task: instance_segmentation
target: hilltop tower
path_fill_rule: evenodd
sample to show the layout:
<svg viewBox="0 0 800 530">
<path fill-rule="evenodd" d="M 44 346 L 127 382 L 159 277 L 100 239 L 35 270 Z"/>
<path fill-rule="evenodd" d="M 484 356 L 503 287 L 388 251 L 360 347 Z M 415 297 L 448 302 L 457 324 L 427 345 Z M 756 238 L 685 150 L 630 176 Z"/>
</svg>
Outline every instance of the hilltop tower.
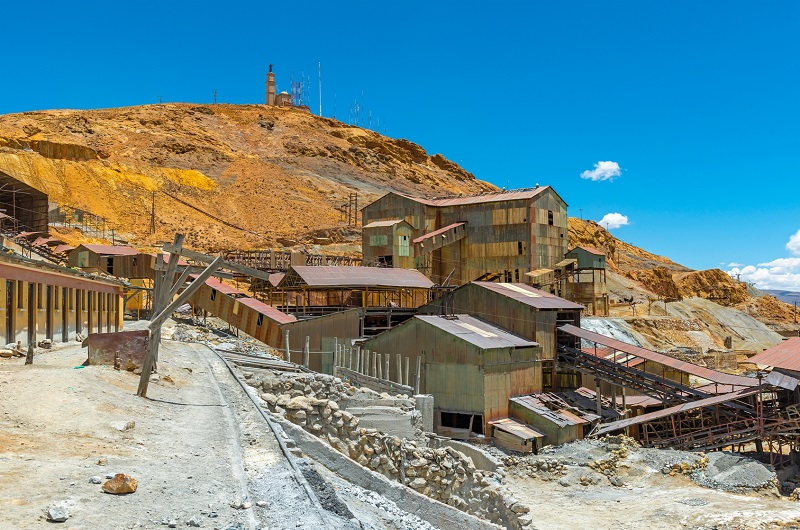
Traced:
<svg viewBox="0 0 800 530">
<path fill-rule="evenodd" d="M 267 75 L 266 88 L 266 105 L 271 106 L 275 106 L 276 87 L 274 74 L 272 70 L 274 64 L 269 64 L 269 71 Z"/>
</svg>

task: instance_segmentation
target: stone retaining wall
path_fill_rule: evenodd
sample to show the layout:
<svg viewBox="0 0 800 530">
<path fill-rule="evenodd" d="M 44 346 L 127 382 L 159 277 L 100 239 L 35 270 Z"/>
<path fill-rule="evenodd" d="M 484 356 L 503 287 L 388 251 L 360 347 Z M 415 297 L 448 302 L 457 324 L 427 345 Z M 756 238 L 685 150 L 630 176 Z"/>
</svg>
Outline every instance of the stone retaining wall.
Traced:
<svg viewBox="0 0 800 530">
<path fill-rule="evenodd" d="M 513 530 L 518 530 L 531 523 L 527 507 L 520 504 L 502 487 L 500 474 L 476 469 L 471 459 L 451 447 L 427 448 L 424 441 L 405 439 L 360 427 L 358 418 L 340 408 L 333 396 L 345 397 L 356 392 L 353 388 L 345 385 L 340 380 L 324 374 L 303 374 L 296 382 L 282 381 L 278 384 L 269 378 L 250 378 L 250 385 L 260 389 L 268 388 L 273 392 L 262 392 L 260 396 L 270 410 L 321 439 L 338 451 L 365 467 L 403 484 L 426 496 Z M 314 396 L 297 394 L 300 384 L 312 391 Z M 301 380 L 313 376 L 314 381 Z"/>
</svg>

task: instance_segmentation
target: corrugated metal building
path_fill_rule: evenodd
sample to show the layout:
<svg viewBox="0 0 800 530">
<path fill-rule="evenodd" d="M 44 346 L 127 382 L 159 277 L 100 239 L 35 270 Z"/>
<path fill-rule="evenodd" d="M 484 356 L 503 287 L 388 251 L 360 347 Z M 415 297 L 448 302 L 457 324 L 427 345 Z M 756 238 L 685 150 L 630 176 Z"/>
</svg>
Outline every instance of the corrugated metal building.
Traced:
<svg viewBox="0 0 800 530">
<path fill-rule="evenodd" d="M 270 303 L 289 311 L 292 305 L 296 311 L 304 311 L 308 308 L 379 307 L 388 307 L 415 308 L 429 301 L 433 282 L 416 270 L 375 267 L 343 266 L 293 266 L 283 277 L 271 294 Z"/>
<path fill-rule="evenodd" d="M 520 337 L 477 318 L 463 314 L 452 317 L 418 315 L 398 326 L 375 337 L 364 344 L 364 349 L 390 355 L 393 360 L 398 354 L 415 366 L 417 356 L 421 357 L 420 392 L 434 395 L 435 419 L 436 431 L 453 437 L 467 437 L 470 431 L 489 434 L 488 421 L 508 417 L 508 397 L 530 393 L 532 389 L 541 387 L 540 348 L 536 342 Z M 389 374 L 390 379 L 395 380 L 396 374 Z"/>
<path fill-rule="evenodd" d="M 410 197 L 392 192 L 362 209 L 363 227 L 382 221 L 406 221 L 413 229 L 413 239 L 418 241 L 413 248 L 415 267 L 437 283 L 441 283 L 455 269 L 451 282 L 458 285 L 483 277 L 493 277 L 509 282 L 522 282 L 529 271 L 550 266 L 561 260 L 567 249 L 567 205 L 550 186 L 486 194 L 480 196 L 433 199 Z M 386 245 L 371 245 L 370 231 L 364 230 L 363 247 L 364 263 L 399 263 L 393 255 L 381 254 L 389 249 Z M 425 245 L 426 234 L 435 244 Z M 433 234 L 441 229 L 444 233 Z"/>
<path fill-rule="evenodd" d="M 119 277 L 126 277 L 119 274 L 114 274 L 114 257 L 121 256 L 136 256 L 140 254 L 136 249 L 126 246 L 119 246 L 88 244 L 81 244 L 69 253 L 68 258 L 68 265 L 71 267 L 77 267 L 89 272 L 101 272 L 113 275 Z"/>
<path fill-rule="evenodd" d="M 583 438 L 586 433 L 586 429 L 591 426 L 591 420 L 583 417 L 582 411 L 578 410 L 552 394 L 532 395 L 513 397 L 509 400 L 509 412 L 511 417 L 531 426 L 537 431 L 545 435 L 542 444 L 558 445 Z"/>
<path fill-rule="evenodd" d="M 6 300 L 0 307 L 0 318 L 5 324 L 3 332 L 5 343 L 20 342 L 25 345 L 48 339 L 63 342 L 75 339 L 77 334 L 85 336 L 90 333 L 122 330 L 122 304 L 123 284 L 111 279 L 91 277 L 70 269 L 41 262 L 34 262 L 0 254 L 0 300 Z"/>
</svg>

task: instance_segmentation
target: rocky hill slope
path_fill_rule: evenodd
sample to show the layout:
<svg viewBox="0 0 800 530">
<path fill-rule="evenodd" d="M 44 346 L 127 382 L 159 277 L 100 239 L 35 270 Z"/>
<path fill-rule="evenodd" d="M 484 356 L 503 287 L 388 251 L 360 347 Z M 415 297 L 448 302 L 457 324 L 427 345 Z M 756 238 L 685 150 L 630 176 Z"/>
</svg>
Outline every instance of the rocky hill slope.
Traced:
<svg viewBox="0 0 800 530">
<path fill-rule="evenodd" d="M 359 208 L 390 190 L 427 196 L 456 193 L 473 194 L 497 189 L 439 155 L 430 155 L 419 145 L 292 109 L 251 105 L 164 104 L 115 109 L 42 111 L 0 116 L 0 170 L 46 192 L 54 203 L 80 208 L 103 217 L 133 245 L 146 249 L 171 238 L 175 232 L 185 233 L 187 246 L 208 251 L 237 248 L 268 248 L 296 242 L 312 244 L 316 238 L 328 238 L 327 252 L 359 254 L 360 246 L 359 227 L 348 227 L 343 213 L 352 194 L 357 194 Z M 661 329 L 691 329 L 694 324 L 641 323 L 648 318 L 680 318 L 665 310 L 659 316 L 658 301 L 672 303 L 697 297 L 740 310 L 776 330 L 795 329 L 793 307 L 768 296 L 753 297 L 753 292 L 720 270 L 696 271 L 620 240 L 594 222 L 570 218 L 568 233 L 570 246 L 584 245 L 604 250 L 609 258 L 608 282 L 613 317 L 636 317 L 641 333 L 651 337 Z M 674 332 L 653 339 L 654 344 L 692 345 L 694 338 L 676 342 Z M 735 335 L 736 331 L 714 323 L 716 336 Z M 83 237 L 80 233 L 60 233 L 61 238 L 77 244 Z M 155 234 L 149 230 L 154 209 Z M 703 320 L 713 313 L 704 308 Z"/>
<path fill-rule="evenodd" d="M 311 234 L 341 236 L 342 206 L 348 204 L 350 193 L 357 193 L 360 207 L 389 190 L 418 194 L 474 193 L 496 189 L 439 155 L 428 155 L 423 148 L 407 140 L 396 140 L 334 120 L 291 109 L 253 105 L 218 105 L 166 104 L 114 109 L 41 111 L 0 116 L 0 170 L 47 192 L 52 201 L 90 211 L 105 218 L 140 247 L 171 238 L 176 231 L 187 233 L 187 245 L 206 250 L 276 246 L 277 238 L 302 239 Z M 150 219 L 153 200 L 155 205 L 156 234 L 150 234 Z"/>
</svg>

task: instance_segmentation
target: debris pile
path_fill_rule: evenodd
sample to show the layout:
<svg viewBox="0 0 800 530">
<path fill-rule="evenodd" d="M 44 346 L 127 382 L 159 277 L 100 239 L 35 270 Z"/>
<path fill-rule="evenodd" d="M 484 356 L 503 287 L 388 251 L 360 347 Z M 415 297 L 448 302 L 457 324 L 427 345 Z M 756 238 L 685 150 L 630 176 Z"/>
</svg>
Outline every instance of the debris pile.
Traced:
<svg viewBox="0 0 800 530">
<path fill-rule="evenodd" d="M 777 476 L 773 468 L 756 460 L 735 453 L 719 451 L 709 453 L 704 457 L 707 463 L 705 469 L 692 473 L 692 480 L 705 487 L 737 493 L 747 493 L 761 491 L 770 491 L 777 494 L 779 483 Z"/>
</svg>

